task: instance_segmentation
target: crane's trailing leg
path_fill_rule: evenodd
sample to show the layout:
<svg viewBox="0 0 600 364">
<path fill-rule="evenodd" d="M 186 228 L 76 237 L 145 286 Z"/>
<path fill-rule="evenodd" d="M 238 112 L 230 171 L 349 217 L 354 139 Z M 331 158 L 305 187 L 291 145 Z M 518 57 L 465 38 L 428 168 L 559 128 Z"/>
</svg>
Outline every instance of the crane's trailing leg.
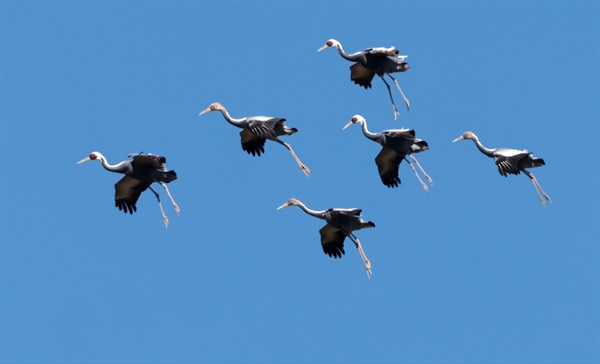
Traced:
<svg viewBox="0 0 600 364">
<path fill-rule="evenodd" d="M 433 182 L 430 176 L 427 174 L 418 161 L 413 155 L 410 155 L 410 157 L 417 165 L 427 179 L 432 186 Z"/>
<path fill-rule="evenodd" d="M 174 200 L 166 184 L 161 182 L 160 183 L 160 184 L 166 191 L 173 204 L 176 211 L 179 216 L 180 213 L 180 209 L 178 205 Z"/>
<path fill-rule="evenodd" d="M 306 176 L 310 176 L 310 170 L 307 166 L 302 163 L 295 153 L 290 145 L 278 139 L 274 140 L 286 147 L 290 152 L 302 171 Z"/>
<path fill-rule="evenodd" d="M 404 94 L 399 85 L 399 84 L 394 77 L 389 74 L 388 75 L 393 81 L 397 87 L 401 94 L 406 104 L 407 108 L 408 111 L 410 107 L 410 103 L 409 101 Z"/>
<path fill-rule="evenodd" d="M 429 188 L 428 187 L 423 181 L 420 177 L 417 171 L 409 160 L 406 157 L 404 158 L 411 168 L 415 174 L 419 181 L 422 185 L 426 192 L 429 192 Z"/>
<path fill-rule="evenodd" d="M 388 90 L 389 95 L 393 106 L 394 112 L 394 120 L 396 120 L 396 119 L 399 114 L 399 112 L 396 106 L 392 96 L 391 89 L 389 85 L 382 75 L 381 78 L 385 84 Z"/>
<path fill-rule="evenodd" d="M 534 175 L 530 172 L 527 171 L 523 169 L 523 171 L 530 179 L 531 180 L 535 190 L 543 206 L 546 207 L 546 203 L 542 197 L 542 194 L 550 203 L 552 202 L 549 196 L 544 191 Z"/>
<path fill-rule="evenodd" d="M 163 208 L 161 203 L 159 194 L 151 187 L 148 188 L 153 192 L 157 199 L 165 225 L 166 229 L 168 226 L 169 222 L 168 218 L 164 212 Z"/>
<path fill-rule="evenodd" d="M 354 234 L 351 233 L 347 235 L 352 241 L 356 246 L 359 252 L 359 254 L 364 265 L 365 266 L 368 277 L 370 280 L 372 273 L 371 268 L 371 264 L 369 260 L 363 250 L 360 241 Z"/>
</svg>

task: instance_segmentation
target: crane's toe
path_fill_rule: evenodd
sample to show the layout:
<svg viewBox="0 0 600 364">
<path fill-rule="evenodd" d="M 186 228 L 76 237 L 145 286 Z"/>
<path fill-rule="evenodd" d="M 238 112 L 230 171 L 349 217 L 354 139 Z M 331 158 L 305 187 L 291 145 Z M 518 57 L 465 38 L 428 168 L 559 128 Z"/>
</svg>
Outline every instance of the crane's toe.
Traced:
<svg viewBox="0 0 600 364">
<path fill-rule="evenodd" d="M 310 175 L 310 169 L 304 165 L 302 166 L 301 167 L 301 168 L 304 174 L 309 177 Z"/>
</svg>

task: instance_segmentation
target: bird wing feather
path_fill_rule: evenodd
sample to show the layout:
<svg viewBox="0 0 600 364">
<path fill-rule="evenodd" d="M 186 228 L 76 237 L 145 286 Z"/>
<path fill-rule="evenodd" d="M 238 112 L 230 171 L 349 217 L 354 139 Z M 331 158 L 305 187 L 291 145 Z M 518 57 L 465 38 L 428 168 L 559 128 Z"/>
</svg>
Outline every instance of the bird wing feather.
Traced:
<svg viewBox="0 0 600 364">
<path fill-rule="evenodd" d="M 166 163 L 166 158 L 162 156 L 146 154 L 138 154 L 133 156 L 133 163 L 138 165 L 143 166 L 153 167 L 159 169 L 164 169 L 164 163 Z"/>
<path fill-rule="evenodd" d="M 259 156 L 265 152 L 264 147 L 266 140 L 266 138 L 257 135 L 251 132 L 248 128 L 245 128 L 240 132 L 242 149 L 248 153 L 254 156 Z"/>
<path fill-rule="evenodd" d="M 382 149 L 375 159 L 376 164 L 377 164 L 380 177 L 384 185 L 385 185 L 389 188 L 398 187 L 401 182 L 399 175 L 399 166 L 405 156 L 396 151 L 388 148 L 382 148 Z"/>
<path fill-rule="evenodd" d="M 280 118 L 259 116 L 260 117 L 255 117 L 249 118 L 249 122 L 248 127 L 249 131 L 255 134 L 260 137 L 268 139 L 272 139 L 277 137 L 275 130 L 277 123 L 285 122 L 285 119 Z"/>
<path fill-rule="evenodd" d="M 371 81 L 372 81 L 375 75 L 375 72 L 365 67 L 359 63 L 356 63 L 350 66 L 351 74 L 351 81 L 367 89 L 372 87 Z"/>
<path fill-rule="evenodd" d="M 382 134 L 386 135 L 387 136 L 396 138 L 403 137 L 409 139 L 414 139 L 416 135 L 414 129 L 406 129 L 402 128 L 404 129 L 391 129 L 383 131 Z"/>
<path fill-rule="evenodd" d="M 532 154 L 526 150 L 520 150 L 503 148 L 499 148 L 494 151 L 494 160 L 500 174 L 506 177 L 508 173 L 509 174 L 519 175 L 521 171 L 518 166 L 520 160 Z"/>
<path fill-rule="evenodd" d="M 128 212 L 132 214 L 137 211 L 136 204 L 142 192 L 143 192 L 152 184 L 127 176 L 125 176 L 115 184 L 115 206 L 126 213 Z"/>
<path fill-rule="evenodd" d="M 333 213 L 336 213 L 347 214 L 355 216 L 360 216 L 362 212 L 362 209 L 356 208 L 333 208 L 329 210 Z"/>
<path fill-rule="evenodd" d="M 339 228 L 336 228 L 329 224 L 327 224 L 319 230 L 321 237 L 321 242 L 324 253 L 334 258 L 341 258 L 345 254 L 344 247 L 344 240 L 346 236 Z"/>
<path fill-rule="evenodd" d="M 379 55 L 392 56 L 398 53 L 398 52 L 394 46 L 388 48 L 386 47 L 375 47 L 369 48 L 364 50 L 365 53 L 367 53 L 375 55 Z"/>
</svg>

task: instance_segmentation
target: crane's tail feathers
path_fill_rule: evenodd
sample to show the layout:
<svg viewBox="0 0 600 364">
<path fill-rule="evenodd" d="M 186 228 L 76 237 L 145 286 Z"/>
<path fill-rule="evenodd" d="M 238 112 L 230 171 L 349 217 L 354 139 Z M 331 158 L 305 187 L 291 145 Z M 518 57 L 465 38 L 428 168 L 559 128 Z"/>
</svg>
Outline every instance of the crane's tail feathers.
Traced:
<svg viewBox="0 0 600 364">
<path fill-rule="evenodd" d="M 532 159 L 533 163 L 534 168 L 535 167 L 539 167 L 545 165 L 545 163 L 544 159 L 540 158 L 534 158 Z"/>
<path fill-rule="evenodd" d="M 416 142 L 411 146 L 411 148 L 415 154 L 416 153 L 428 150 L 429 148 L 428 143 L 425 141 L 421 140 Z"/>
<path fill-rule="evenodd" d="M 361 228 L 373 228 L 377 225 L 371 221 L 367 221 L 369 222 L 364 222 L 361 224 Z"/>
<path fill-rule="evenodd" d="M 178 178 L 176 172 L 171 170 L 172 171 L 168 171 L 164 172 L 163 176 L 163 180 L 162 182 L 168 183 L 173 181 L 177 179 Z"/>
</svg>

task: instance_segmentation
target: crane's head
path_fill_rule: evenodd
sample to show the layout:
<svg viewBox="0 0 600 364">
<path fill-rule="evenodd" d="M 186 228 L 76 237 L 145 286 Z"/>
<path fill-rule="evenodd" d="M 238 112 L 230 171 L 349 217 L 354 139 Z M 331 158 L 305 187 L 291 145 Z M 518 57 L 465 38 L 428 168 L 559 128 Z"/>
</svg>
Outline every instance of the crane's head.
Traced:
<svg viewBox="0 0 600 364">
<path fill-rule="evenodd" d="M 94 151 L 87 157 L 78 162 L 77 163 L 77 164 L 81 164 L 88 161 L 98 160 L 102 160 L 100 159 L 104 157 L 103 156 L 100 152 Z"/>
<path fill-rule="evenodd" d="M 322 47 L 318 49 L 318 52 L 331 47 L 335 47 L 339 49 L 341 46 L 340 42 L 334 39 L 329 39 Z"/>
<path fill-rule="evenodd" d="M 292 206 L 296 206 L 300 205 L 300 203 L 297 199 L 293 198 L 290 198 L 288 201 L 276 209 L 278 210 L 282 209 L 286 207 Z"/>
<path fill-rule="evenodd" d="M 477 136 L 472 132 L 471 131 L 467 131 L 459 137 L 452 141 L 454 142 L 467 139 L 476 140 L 477 138 Z"/>
<path fill-rule="evenodd" d="M 221 111 L 226 109 L 220 104 L 220 103 L 217 102 L 213 103 L 207 108 L 198 114 L 200 115 L 204 114 L 208 112 L 215 111 Z"/>
<path fill-rule="evenodd" d="M 357 123 L 363 124 L 367 121 L 362 116 L 357 114 L 357 115 L 354 116 L 349 123 L 344 126 L 343 129 L 344 130 L 350 126 Z"/>
</svg>

